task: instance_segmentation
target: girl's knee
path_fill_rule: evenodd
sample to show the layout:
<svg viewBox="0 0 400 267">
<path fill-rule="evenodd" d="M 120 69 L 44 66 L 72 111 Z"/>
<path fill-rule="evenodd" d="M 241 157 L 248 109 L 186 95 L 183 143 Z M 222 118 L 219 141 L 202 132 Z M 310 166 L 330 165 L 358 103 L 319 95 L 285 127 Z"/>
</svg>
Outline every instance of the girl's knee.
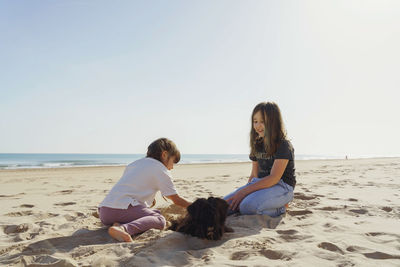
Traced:
<svg viewBox="0 0 400 267">
<path fill-rule="evenodd" d="M 289 191 L 288 194 L 288 201 L 286 202 L 289 202 L 293 200 L 294 196 L 294 192 L 293 191 Z"/>
<path fill-rule="evenodd" d="M 242 201 L 239 206 L 239 210 L 241 214 L 248 214 L 246 215 L 253 214 L 257 214 L 257 209 L 256 204 L 250 201 Z"/>
<path fill-rule="evenodd" d="M 107 217 L 109 216 L 105 216 L 105 214 L 99 210 L 98 212 L 99 218 L 103 225 L 108 226 L 112 225 L 115 222 L 111 222 L 110 218 Z"/>
</svg>

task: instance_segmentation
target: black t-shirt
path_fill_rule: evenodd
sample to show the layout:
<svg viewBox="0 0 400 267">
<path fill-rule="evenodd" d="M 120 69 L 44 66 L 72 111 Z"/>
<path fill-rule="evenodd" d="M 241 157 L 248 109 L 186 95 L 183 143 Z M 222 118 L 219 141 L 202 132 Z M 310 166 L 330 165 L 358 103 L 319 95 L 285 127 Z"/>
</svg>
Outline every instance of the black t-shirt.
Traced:
<svg viewBox="0 0 400 267">
<path fill-rule="evenodd" d="M 294 150 L 292 145 L 290 141 L 286 140 L 282 140 L 278 146 L 277 151 L 271 156 L 267 156 L 263 141 L 262 140 L 256 143 L 256 150 L 255 155 L 250 155 L 249 158 L 253 161 L 257 161 L 259 168 L 258 177 L 262 178 L 269 175 L 270 173 L 275 159 L 285 159 L 289 160 L 285 170 L 281 178 L 286 183 L 294 188 L 296 183 L 295 171 L 294 156 Z"/>
</svg>

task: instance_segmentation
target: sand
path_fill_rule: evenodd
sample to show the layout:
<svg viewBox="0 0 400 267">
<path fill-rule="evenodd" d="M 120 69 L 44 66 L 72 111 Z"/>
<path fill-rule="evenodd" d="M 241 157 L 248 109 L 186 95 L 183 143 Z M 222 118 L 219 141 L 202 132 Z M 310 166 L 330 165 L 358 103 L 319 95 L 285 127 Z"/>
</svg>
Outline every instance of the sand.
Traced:
<svg viewBox="0 0 400 267">
<path fill-rule="evenodd" d="M 295 197 L 285 215 L 277 218 L 259 215 L 249 216 L 230 216 L 226 223 L 234 229 L 235 233 L 226 233 L 220 241 L 208 241 L 166 230 L 150 230 L 133 238 L 133 243 L 117 242 L 108 236 L 106 227 L 102 225 L 97 217 L 97 206 L 121 175 L 125 167 L 99 167 L 44 169 L 0 170 L 0 266 L 204 266 L 400 266 L 400 158 L 395 158 L 377 159 L 296 161 L 296 170 L 298 183 L 295 189 Z M 210 164 L 177 165 L 172 172 L 176 186 L 181 195 L 192 201 L 199 197 L 222 196 L 246 182 L 251 168 L 250 163 Z M 169 220 L 183 214 L 184 210 L 169 203 L 158 196 L 156 205 Z"/>
</svg>

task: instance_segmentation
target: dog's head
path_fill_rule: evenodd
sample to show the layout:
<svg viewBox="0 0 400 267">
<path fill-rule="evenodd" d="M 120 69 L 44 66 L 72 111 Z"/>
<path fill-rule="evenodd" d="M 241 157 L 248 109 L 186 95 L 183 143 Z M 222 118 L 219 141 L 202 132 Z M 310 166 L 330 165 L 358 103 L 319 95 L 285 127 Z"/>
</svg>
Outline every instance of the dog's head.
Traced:
<svg viewBox="0 0 400 267">
<path fill-rule="evenodd" d="M 224 200 L 220 198 L 209 197 L 208 199 L 200 198 L 195 201 L 190 205 L 187 208 L 188 213 L 193 220 L 197 222 L 207 224 L 205 225 L 211 226 L 215 224 L 224 224 L 227 214 L 228 207 L 228 203 Z"/>
<path fill-rule="evenodd" d="M 179 231 L 184 232 L 191 235 L 212 240 L 217 240 L 221 238 L 224 232 L 225 222 L 227 214 L 228 207 L 228 203 L 224 200 L 220 198 L 209 197 L 208 199 L 200 198 L 195 201 L 187 207 L 188 214 L 184 223 Z"/>
</svg>

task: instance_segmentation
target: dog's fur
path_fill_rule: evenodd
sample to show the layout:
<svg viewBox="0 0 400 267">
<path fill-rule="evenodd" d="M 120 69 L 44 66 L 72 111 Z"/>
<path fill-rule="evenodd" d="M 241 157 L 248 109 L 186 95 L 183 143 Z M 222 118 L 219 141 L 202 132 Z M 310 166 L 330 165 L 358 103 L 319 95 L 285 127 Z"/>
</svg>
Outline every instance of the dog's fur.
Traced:
<svg viewBox="0 0 400 267">
<path fill-rule="evenodd" d="M 220 198 L 209 197 L 208 199 L 200 198 L 187 207 L 187 215 L 184 217 L 176 221 L 172 221 L 171 226 L 167 229 L 198 237 L 204 239 L 215 240 L 219 240 L 225 232 L 232 232 L 234 230 L 224 225 L 227 216 L 228 204 L 226 201 Z"/>
</svg>

